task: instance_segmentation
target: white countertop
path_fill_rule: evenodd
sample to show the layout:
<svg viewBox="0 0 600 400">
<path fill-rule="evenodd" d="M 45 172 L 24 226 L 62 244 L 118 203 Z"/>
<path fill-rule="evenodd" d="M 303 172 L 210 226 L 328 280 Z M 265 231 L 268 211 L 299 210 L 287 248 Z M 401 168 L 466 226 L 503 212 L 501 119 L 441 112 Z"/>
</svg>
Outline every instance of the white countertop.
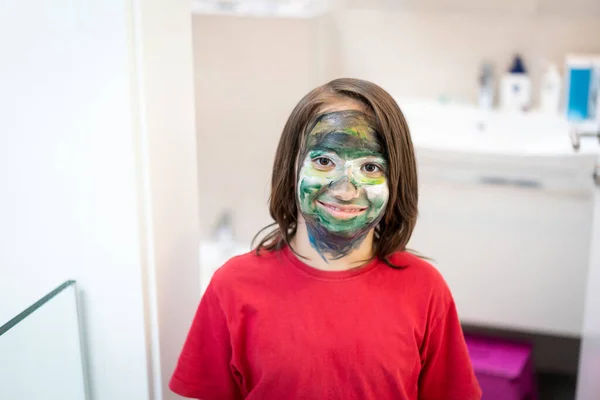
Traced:
<svg viewBox="0 0 600 400">
<path fill-rule="evenodd" d="M 513 113 L 494 110 L 487 113 L 473 106 L 453 104 L 443 104 L 430 101 L 422 101 L 403 99 L 397 100 L 408 122 L 414 145 L 418 149 L 444 150 L 454 152 L 471 152 L 484 154 L 535 156 L 543 155 L 554 156 L 574 156 L 594 154 L 600 154 L 600 144 L 596 138 L 582 138 L 580 151 L 574 152 L 569 135 L 569 125 L 566 119 L 557 115 L 551 115 L 533 111 L 526 113 Z"/>
</svg>

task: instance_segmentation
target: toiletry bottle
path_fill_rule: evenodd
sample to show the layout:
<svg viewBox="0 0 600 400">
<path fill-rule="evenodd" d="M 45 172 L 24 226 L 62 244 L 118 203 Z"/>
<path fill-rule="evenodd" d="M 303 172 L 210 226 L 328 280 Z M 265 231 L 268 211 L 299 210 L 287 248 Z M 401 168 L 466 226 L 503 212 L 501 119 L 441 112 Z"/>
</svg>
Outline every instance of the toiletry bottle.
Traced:
<svg viewBox="0 0 600 400">
<path fill-rule="evenodd" d="M 514 59 L 511 67 L 508 72 L 503 76 L 501 86 L 501 107 L 506 110 L 515 111 L 528 111 L 531 105 L 531 96 L 532 92 L 531 87 L 531 80 L 527 73 L 520 55 L 516 55 Z"/>
<path fill-rule="evenodd" d="M 576 122 L 593 121 L 597 119 L 596 115 L 600 110 L 598 99 L 598 93 L 600 93 L 600 57 L 585 55 L 568 55 L 566 59 L 566 110 L 567 118 L 572 122 Z"/>
<path fill-rule="evenodd" d="M 542 78 L 541 84 L 540 101 L 540 111 L 550 114 L 558 114 L 561 97 L 561 85 L 562 81 L 561 76 L 556 65 L 552 63 L 546 63 L 546 70 Z"/>
<path fill-rule="evenodd" d="M 218 221 L 213 235 L 215 242 L 219 244 L 223 249 L 225 251 L 229 250 L 233 246 L 234 240 L 233 230 L 232 215 L 230 211 L 225 211 L 220 217 Z"/>
<path fill-rule="evenodd" d="M 487 111 L 492 109 L 494 100 L 494 89 L 493 68 L 492 63 L 486 62 L 482 64 L 480 77 L 479 78 L 479 108 Z"/>
</svg>

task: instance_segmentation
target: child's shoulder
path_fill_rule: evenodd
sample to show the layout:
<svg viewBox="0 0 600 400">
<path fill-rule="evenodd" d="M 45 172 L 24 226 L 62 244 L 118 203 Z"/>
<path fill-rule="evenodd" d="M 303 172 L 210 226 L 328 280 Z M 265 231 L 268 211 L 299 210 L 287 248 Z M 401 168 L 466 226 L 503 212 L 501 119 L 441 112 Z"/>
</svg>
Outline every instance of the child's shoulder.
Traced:
<svg viewBox="0 0 600 400">
<path fill-rule="evenodd" d="M 214 272 L 213 281 L 221 282 L 225 283 L 249 277 L 255 277 L 263 275 L 267 273 L 272 265 L 277 262 L 276 256 L 273 252 L 261 251 L 259 255 L 255 250 L 253 250 L 246 253 L 232 257 Z"/>
<path fill-rule="evenodd" d="M 404 271 L 405 278 L 408 274 L 415 282 L 420 283 L 427 284 L 429 287 L 447 290 L 447 285 L 442 275 L 435 266 L 425 259 L 415 253 L 408 251 L 401 251 L 394 253 L 388 257 L 388 261 L 397 268 L 390 268 L 393 270 L 395 269 Z"/>
<path fill-rule="evenodd" d="M 437 268 L 428 261 L 413 253 L 405 251 L 392 254 L 387 260 L 398 268 L 389 268 L 386 270 L 387 280 L 393 287 L 402 287 L 401 291 L 403 296 L 407 295 L 414 300 L 418 304 L 417 308 L 421 310 L 423 305 L 428 309 L 435 310 L 434 314 L 438 316 L 442 315 L 454 301 L 450 288 Z"/>
</svg>

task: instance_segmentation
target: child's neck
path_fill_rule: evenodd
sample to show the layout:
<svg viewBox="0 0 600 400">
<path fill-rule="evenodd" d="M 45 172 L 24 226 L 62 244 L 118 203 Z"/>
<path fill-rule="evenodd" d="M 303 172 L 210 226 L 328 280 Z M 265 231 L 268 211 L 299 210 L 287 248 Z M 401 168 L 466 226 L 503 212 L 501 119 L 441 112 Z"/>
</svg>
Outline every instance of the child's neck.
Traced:
<svg viewBox="0 0 600 400">
<path fill-rule="evenodd" d="M 304 257 L 301 261 L 310 266 L 317 269 L 329 271 L 339 271 L 346 270 L 358 267 L 369 261 L 373 255 L 373 244 L 374 230 L 369 231 L 363 239 L 357 244 L 353 250 L 341 257 L 335 257 L 330 254 L 320 252 L 311 244 L 306 223 L 303 218 L 299 215 L 297 228 L 295 236 L 291 239 L 291 245 L 295 252 Z"/>
</svg>

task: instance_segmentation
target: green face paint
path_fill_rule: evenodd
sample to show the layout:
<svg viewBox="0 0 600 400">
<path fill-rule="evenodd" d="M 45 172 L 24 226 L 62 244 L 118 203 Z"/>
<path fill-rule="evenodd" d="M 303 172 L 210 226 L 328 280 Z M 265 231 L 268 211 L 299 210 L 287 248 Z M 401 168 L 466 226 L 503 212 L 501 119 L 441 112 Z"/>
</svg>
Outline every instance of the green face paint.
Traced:
<svg viewBox="0 0 600 400">
<path fill-rule="evenodd" d="M 366 114 L 353 110 L 325 114 L 320 117 L 307 135 L 304 149 L 300 159 L 298 178 L 298 198 L 300 211 L 306 221 L 311 243 L 326 260 L 324 253 L 333 258 L 340 258 L 347 254 L 361 242 L 369 231 L 377 225 L 383 216 L 388 201 L 389 193 L 386 175 L 387 171 L 386 159 L 377 135 L 373 118 Z"/>
</svg>

